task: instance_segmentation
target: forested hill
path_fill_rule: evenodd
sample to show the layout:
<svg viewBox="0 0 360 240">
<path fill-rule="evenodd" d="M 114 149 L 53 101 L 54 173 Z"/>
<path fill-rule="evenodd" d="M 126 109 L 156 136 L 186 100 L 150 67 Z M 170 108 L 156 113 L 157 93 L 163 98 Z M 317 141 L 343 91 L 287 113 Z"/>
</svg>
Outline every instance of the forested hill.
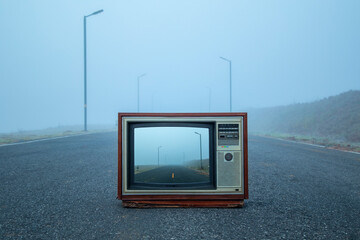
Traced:
<svg viewBox="0 0 360 240">
<path fill-rule="evenodd" d="M 352 142 L 360 142 L 360 91 L 353 91 L 353 90 L 338 95 L 329 97 L 321 100 L 309 103 L 294 104 L 292 105 L 266 108 L 256 109 L 249 111 L 249 131 L 254 133 L 271 134 L 288 134 L 328 138 L 336 140 Z"/>
</svg>

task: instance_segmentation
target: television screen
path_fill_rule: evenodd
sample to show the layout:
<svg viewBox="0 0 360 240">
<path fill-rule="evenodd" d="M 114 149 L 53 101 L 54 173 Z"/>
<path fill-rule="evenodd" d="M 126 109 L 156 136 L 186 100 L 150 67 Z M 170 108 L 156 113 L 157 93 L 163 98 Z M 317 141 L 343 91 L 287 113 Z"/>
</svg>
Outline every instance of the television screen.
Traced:
<svg viewBox="0 0 360 240">
<path fill-rule="evenodd" d="M 130 146 L 129 188 L 137 189 L 174 188 L 184 189 L 200 187 L 204 190 L 204 186 L 208 188 L 214 187 L 214 179 L 213 175 L 214 167 L 213 140 L 214 142 L 213 124 L 199 123 L 135 123 L 130 125 Z"/>
</svg>

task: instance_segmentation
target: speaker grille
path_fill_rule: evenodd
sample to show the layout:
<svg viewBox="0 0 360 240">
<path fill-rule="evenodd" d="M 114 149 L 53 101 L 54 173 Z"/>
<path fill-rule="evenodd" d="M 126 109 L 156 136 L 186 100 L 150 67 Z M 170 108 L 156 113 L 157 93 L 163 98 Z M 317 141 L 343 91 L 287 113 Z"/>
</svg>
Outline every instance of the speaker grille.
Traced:
<svg viewBox="0 0 360 240">
<path fill-rule="evenodd" d="M 222 151 L 217 153 L 217 173 L 218 178 L 217 179 L 217 183 L 218 187 L 241 187 L 241 156 L 239 151 L 230 152 L 231 153 L 234 157 L 232 161 L 226 161 L 225 158 L 225 154 L 229 152 L 224 151 Z"/>
</svg>

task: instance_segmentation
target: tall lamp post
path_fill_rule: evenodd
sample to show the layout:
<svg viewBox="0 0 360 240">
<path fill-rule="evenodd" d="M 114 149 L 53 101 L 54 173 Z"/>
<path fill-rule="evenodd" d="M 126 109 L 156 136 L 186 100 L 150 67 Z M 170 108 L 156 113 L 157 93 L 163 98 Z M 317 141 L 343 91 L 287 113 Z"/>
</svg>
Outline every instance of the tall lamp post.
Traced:
<svg viewBox="0 0 360 240">
<path fill-rule="evenodd" d="M 223 60 L 228 62 L 229 64 L 229 71 L 230 75 L 229 73 L 230 79 L 230 112 L 232 112 L 232 71 L 231 60 L 227 59 L 223 57 L 219 57 Z"/>
<path fill-rule="evenodd" d="M 202 158 L 202 141 L 201 136 L 203 136 L 199 133 L 197 132 L 193 132 L 196 134 L 200 136 L 200 161 L 201 169 L 203 169 Z"/>
<path fill-rule="evenodd" d="M 102 9 L 85 16 L 84 17 L 83 21 L 84 25 L 84 131 L 87 131 L 87 71 L 86 46 L 86 18 L 100 13 L 103 12 L 103 9 Z"/>
<path fill-rule="evenodd" d="M 159 146 L 158 149 L 158 168 L 159 166 L 159 151 L 161 147 L 162 149 L 162 146 Z"/>
<path fill-rule="evenodd" d="M 138 97 L 137 102 L 137 110 L 139 113 L 139 103 L 140 102 L 139 98 L 140 100 L 139 95 L 139 84 L 140 78 L 145 76 L 146 74 L 145 73 L 137 77 L 137 99 Z"/>
<path fill-rule="evenodd" d="M 211 112 L 211 88 L 209 87 L 205 87 L 207 88 L 209 92 L 209 97 L 208 95 L 209 98 L 208 103 L 209 107 L 208 105 L 208 111 Z"/>
</svg>

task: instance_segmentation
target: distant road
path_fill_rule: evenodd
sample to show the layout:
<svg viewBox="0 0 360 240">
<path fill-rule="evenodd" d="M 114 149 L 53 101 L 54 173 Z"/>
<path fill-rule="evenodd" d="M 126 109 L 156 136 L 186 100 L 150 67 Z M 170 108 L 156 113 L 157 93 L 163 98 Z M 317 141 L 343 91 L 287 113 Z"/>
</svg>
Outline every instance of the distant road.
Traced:
<svg viewBox="0 0 360 240">
<path fill-rule="evenodd" d="M 249 189 L 250 199 L 245 201 L 245 207 L 240 209 L 126 209 L 121 207 L 121 201 L 116 199 L 117 181 L 117 133 L 92 134 L 4 147 L 0 147 L 0 239 L 195 239 L 360 239 L 360 155 L 301 144 L 261 137 L 249 137 Z"/>
<path fill-rule="evenodd" d="M 196 171 L 182 166 L 178 166 L 174 165 L 175 166 L 163 166 L 144 172 L 135 175 L 135 181 L 139 182 L 150 183 L 182 183 L 203 182 L 210 182 L 209 175 L 204 175 Z"/>
</svg>

